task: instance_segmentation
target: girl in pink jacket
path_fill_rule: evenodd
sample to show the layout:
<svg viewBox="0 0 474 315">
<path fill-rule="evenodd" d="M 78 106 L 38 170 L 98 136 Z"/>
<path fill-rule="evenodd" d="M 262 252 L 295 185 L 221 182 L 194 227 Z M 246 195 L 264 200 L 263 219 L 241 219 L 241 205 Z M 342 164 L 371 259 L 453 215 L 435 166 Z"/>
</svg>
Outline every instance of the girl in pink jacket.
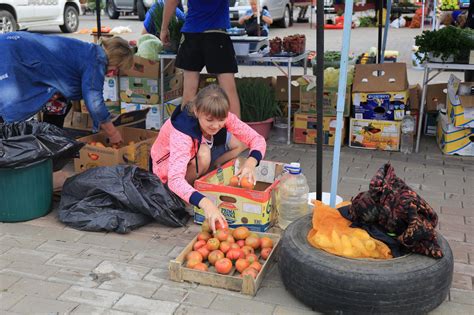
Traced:
<svg viewBox="0 0 474 315">
<path fill-rule="evenodd" d="M 210 168 L 224 163 L 236 157 L 248 147 L 250 151 L 249 155 L 239 173 L 239 178 L 247 177 L 251 182 L 255 182 L 255 168 L 263 157 L 266 149 L 266 143 L 263 137 L 229 111 L 229 100 L 224 91 L 217 85 L 210 85 L 199 92 L 192 103 L 177 107 L 170 118 L 163 125 L 151 150 L 151 155 L 153 162 L 153 172 L 176 194 L 186 202 L 199 207 L 203 209 L 212 229 L 215 230 L 215 221 L 219 221 L 223 226 L 227 226 L 225 219 L 214 203 L 192 187 L 195 180 L 205 174 Z"/>
</svg>

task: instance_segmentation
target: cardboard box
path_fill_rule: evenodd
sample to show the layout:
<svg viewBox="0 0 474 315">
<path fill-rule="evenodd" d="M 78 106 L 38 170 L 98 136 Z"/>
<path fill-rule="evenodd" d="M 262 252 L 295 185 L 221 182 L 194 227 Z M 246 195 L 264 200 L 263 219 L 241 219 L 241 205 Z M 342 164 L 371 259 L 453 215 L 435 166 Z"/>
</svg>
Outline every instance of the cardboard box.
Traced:
<svg viewBox="0 0 474 315">
<path fill-rule="evenodd" d="M 352 93 L 352 98 L 354 109 L 354 117 L 358 119 L 397 120 L 401 120 L 408 105 L 409 93 L 406 65 L 405 63 L 386 63 L 382 64 L 374 64 L 356 65 Z"/>
<path fill-rule="evenodd" d="M 276 78 L 275 91 L 276 98 L 279 102 L 280 101 L 288 102 L 288 78 L 285 76 L 277 76 Z M 291 101 L 298 102 L 299 102 L 300 96 L 300 90 L 299 86 L 296 86 L 292 84 L 291 87 Z M 292 76 L 290 81 L 294 81 L 297 80 L 300 76 Z"/>
<path fill-rule="evenodd" d="M 425 112 L 424 129 L 424 134 L 428 136 L 436 136 L 438 127 L 437 118 L 438 120 L 438 111 L 428 111 L 430 112 Z"/>
<path fill-rule="evenodd" d="M 119 80 L 118 76 L 115 76 L 111 77 L 105 77 L 104 84 L 103 93 L 104 101 L 109 102 L 118 102 L 119 100 Z"/>
<path fill-rule="evenodd" d="M 245 226 L 254 231 L 263 232 L 269 229 L 275 219 L 273 191 L 280 181 L 276 179 L 281 173 L 284 165 L 276 162 L 262 160 L 256 170 L 256 174 L 257 184 L 254 190 L 250 190 L 228 186 L 231 177 L 237 172 L 242 161 L 238 159 L 234 161 L 230 161 L 218 169 L 213 171 L 201 178 L 195 181 L 194 187 L 212 201 L 214 202 L 221 212 L 226 218 L 231 228 L 241 226 Z M 201 224 L 205 219 L 203 210 L 195 207 L 195 211 L 194 222 Z"/>
<path fill-rule="evenodd" d="M 310 144 L 317 144 L 317 117 L 318 116 L 304 113 L 296 113 L 294 116 L 294 130 L 293 134 L 295 143 Z M 326 145 L 334 146 L 335 139 L 336 125 L 336 117 L 323 117 L 323 129 L 324 133 L 323 137 L 324 141 L 323 144 Z M 345 142 L 345 135 L 344 122 L 343 120 L 342 134 L 341 145 Z"/>
<path fill-rule="evenodd" d="M 349 146 L 351 147 L 375 150 L 376 149 L 387 151 L 399 151 L 400 141 L 400 127 L 401 123 L 396 121 L 388 121 L 366 120 L 350 118 Z"/>
<path fill-rule="evenodd" d="M 448 96 L 447 99 L 447 113 L 452 123 L 457 127 L 471 128 L 474 127 L 474 94 L 470 94 L 474 92 L 474 82 L 461 83 L 460 79 L 453 75 L 451 75 L 448 81 L 447 92 Z"/>
<path fill-rule="evenodd" d="M 409 88 L 409 107 L 411 111 L 415 110 L 419 110 L 421 99 L 421 86 L 418 84 L 414 85 L 410 85 Z"/>
<path fill-rule="evenodd" d="M 127 103 L 135 103 L 153 105 L 161 102 L 160 91 L 160 81 L 158 80 L 138 77 L 120 77 L 120 100 Z M 183 72 L 179 72 L 172 76 L 165 77 L 164 82 L 164 100 L 165 102 L 176 98 L 182 96 L 183 90 Z"/>
<path fill-rule="evenodd" d="M 145 128 L 146 116 L 149 110 L 141 110 L 128 113 L 123 113 L 112 118 L 112 120 L 115 126 L 124 126 L 138 128 Z M 89 113 L 82 113 L 78 112 L 70 111 L 65 120 L 64 124 L 64 128 L 86 131 L 90 132 L 93 127 L 93 121 Z"/>
<path fill-rule="evenodd" d="M 154 61 L 143 58 L 135 55 L 133 64 L 131 69 L 125 71 L 121 71 L 120 76 L 140 77 L 143 78 L 158 79 L 160 76 L 160 61 Z M 168 76 L 176 74 L 175 61 L 171 59 L 165 59 L 165 68 L 164 75 Z"/>
<path fill-rule="evenodd" d="M 438 84 L 431 84 L 426 86 L 427 91 L 426 92 L 426 102 L 425 111 L 436 111 L 440 108 L 446 108 L 447 90 L 447 83 L 440 83 Z"/>
<path fill-rule="evenodd" d="M 463 128 L 457 127 L 450 123 L 450 121 L 446 115 L 440 113 L 438 118 L 437 139 L 438 144 L 442 152 L 449 155 L 474 156 L 474 128 Z"/>
<path fill-rule="evenodd" d="M 78 139 L 78 140 L 87 144 L 79 151 L 79 158 L 74 159 L 75 172 L 81 172 L 94 167 L 103 166 L 113 166 L 122 164 L 135 165 L 149 171 L 150 150 L 158 134 L 157 132 L 141 129 L 126 127 L 117 127 L 127 145 L 117 149 L 110 147 L 99 147 L 88 144 L 94 142 L 100 142 L 105 145 L 107 142 L 107 136 L 103 132 L 95 134 Z"/>
<path fill-rule="evenodd" d="M 129 103 L 121 102 L 121 113 L 127 113 L 145 109 L 150 109 L 146 117 L 145 128 L 153 130 L 159 130 L 165 121 L 170 118 L 177 106 L 181 104 L 181 98 L 179 98 L 165 103 L 164 113 L 164 117 L 162 117 L 162 106 L 158 104 L 154 105 L 137 104 L 133 103 Z"/>
<path fill-rule="evenodd" d="M 106 101 L 105 104 L 109 112 L 114 115 L 120 115 L 121 112 L 120 107 L 120 102 L 118 101 L 114 102 L 110 101 Z M 89 113 L 84 101 L 85 100 L 81 100 L 80 102 L 81 108 L 81 112 L 84 113 Z"/>
</svg>

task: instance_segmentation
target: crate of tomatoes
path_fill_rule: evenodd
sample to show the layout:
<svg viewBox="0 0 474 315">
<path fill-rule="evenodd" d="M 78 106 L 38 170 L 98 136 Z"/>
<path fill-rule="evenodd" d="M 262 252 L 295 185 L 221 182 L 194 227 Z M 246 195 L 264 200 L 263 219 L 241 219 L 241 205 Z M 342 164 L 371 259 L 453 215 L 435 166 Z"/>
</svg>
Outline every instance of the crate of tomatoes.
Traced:
<svg viewBox="0 0 474 315">
<path fill-rule="evenodd" d="M 202 230 L 183 250 L 176 259 L 170 261 L 169 267 L 171 280 L 180 282 L 187 281 L 239 292 L 249 295 L 255 295 L 265 275 L 276 256 L 275 251 L 279 243 L 280 235 L 269 233 L 252 232 L 246 227 L 238 227 L 234 229 L 222 226 L 216 222 L 216 232 L 213 234 L 206 220 L 202 226 Z"/>
</svg>

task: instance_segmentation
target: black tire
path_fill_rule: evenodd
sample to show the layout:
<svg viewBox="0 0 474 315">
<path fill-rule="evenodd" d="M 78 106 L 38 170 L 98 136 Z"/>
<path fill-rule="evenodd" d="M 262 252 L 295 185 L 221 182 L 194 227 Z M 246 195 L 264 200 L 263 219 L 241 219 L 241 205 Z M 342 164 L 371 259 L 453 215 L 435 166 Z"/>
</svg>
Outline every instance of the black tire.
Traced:
<svg viewBox="0 0 474 315">
<path fill-rule="evenodd" d="M 142 0 L 137 0 L 137 13 L 140 21 L 144 21 L 146 16 L 146 9 L 144 5 Z"/>
<path fill-rule="evenodd" d="M 79 13 L 75 6 L 69 5 L 68 4 L 65 8 L 64 13 L 64 24 L 60 26 L 61 31 L 64 33 L 71 33 L 76 32 L 79 26 Z"/>
<path fill-rule="evenodd" d="M 290 6 L 286 6 L 284 12 L 283 18 L 277 21 L 276 25 L 283 28 L 287 28 L 291 26 L 291 11 L 289 7 Z"/>
<path fill-rule="evenodd" d="M 412 254 L 389 260 L 348 259 L 333 255 L 313 247 L 308 243 L 306 238 L 311 226 L 311 215 L 302 218 L 288 226 L 282 239 L 279 255 L 279 267 L 283 282 L 287 290 L 304 303 L 316 311 L 325 313 L 354 314 L 425 314 L 440 305 L 447 297 L 452 280 L 453 270 L 453 257 L 448 242 L 438 233 L 438 239 L 444 254 L 444 258 L 436 259 L 416 254 Z"/>
<path fill-rule="evenodd" d="M 117 10 L 116 8 L 113 0 L 108 0 L 106 4 L 106 8 L 107 14 L 108 15 L 110 19 L 118 19 L 120 14 Z"/>
<path fill-rule="evenodd" d="M 12 32 L 14 32 L 18 30 L 18 25 L 13 15 L 8 11 L 4 10 L 0 10 L 0 34 Z"/>
</svg>

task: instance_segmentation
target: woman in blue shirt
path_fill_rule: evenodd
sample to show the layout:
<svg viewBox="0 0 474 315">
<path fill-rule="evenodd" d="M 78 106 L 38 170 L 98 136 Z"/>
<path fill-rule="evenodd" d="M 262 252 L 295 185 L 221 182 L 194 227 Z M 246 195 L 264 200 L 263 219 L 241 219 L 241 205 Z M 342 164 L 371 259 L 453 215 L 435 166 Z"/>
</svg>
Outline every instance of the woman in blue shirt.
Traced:
<svg viewBox="0 0 474 315">
<path fill-rule="evenodd" d="M 110 139 L 111 143 L 122 143 L 122 137 L 111 121 L 111 116 L 106 107 L 103 97 L 103 87 L 106 71 L 116 68 L 123 69 L 129 69 L 133 62 L 133 52 L 126 41 L 118 36 L 103 41 L 102 46 L 70 38 L 55 36 L 47 36 L 25 32 L 15 32 L 0 35 L 0 45 L 2 52 L 2 60 L 0 64 L 0 116 L 7 122 L 14 122 L 26 120 L 41 110 L 52 97 L 58 93 L 68 100 L 79 100 L 83 99 L 94 123 L 94 132 L 102 128 Z"/>
<path fill-rule="evenodd" d="M 258 3 L 257 5 L 257 0 L 250 0 L 251 9 L 247 10 L 247 11 L 243 17 L 239 19 L 239 24 L 244 25 L 248 36 L 258 36 L 257 16 L 258 12 L 257 9 Z M 269 25 L 273 23 L 273 20 L 268 10 L 260 8 L 259 13 L 260 11 L 260 36 L 268 36 L 269 32 Z"/>
</svg>

